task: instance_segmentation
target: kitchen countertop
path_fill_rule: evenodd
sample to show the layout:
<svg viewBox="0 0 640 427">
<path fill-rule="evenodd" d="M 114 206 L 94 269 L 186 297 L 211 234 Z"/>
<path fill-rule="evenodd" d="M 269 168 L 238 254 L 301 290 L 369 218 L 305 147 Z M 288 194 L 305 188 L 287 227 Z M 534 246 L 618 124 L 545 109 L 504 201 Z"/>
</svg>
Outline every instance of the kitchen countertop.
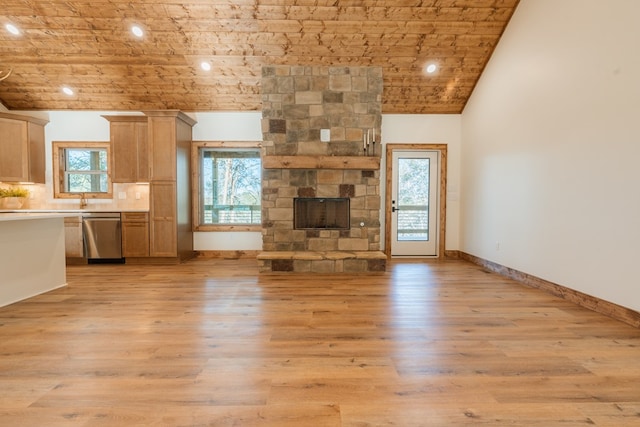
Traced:
<svg viewBox="0 0 640 427">
<path fill-rule="evenodd" d="M 0 222 L 8 221 L 29 220 L 39 219 L 60 218 L 74 216 L 70 213 L 60 212 L 26 212 L 6 211 L 2 211 L 0 214 Z"/>
<path fill-rule="evenodd" d="M 124 210 L 104 209 L 96 209 L 90 208 L 92 209 L 29 209 L 7 210 L 0 210 L 0 214 L 9 213 L 72 213 L 77 214 L 99 212 L 149 212 L 149 209 L 128 209 Z"/>
</svg>

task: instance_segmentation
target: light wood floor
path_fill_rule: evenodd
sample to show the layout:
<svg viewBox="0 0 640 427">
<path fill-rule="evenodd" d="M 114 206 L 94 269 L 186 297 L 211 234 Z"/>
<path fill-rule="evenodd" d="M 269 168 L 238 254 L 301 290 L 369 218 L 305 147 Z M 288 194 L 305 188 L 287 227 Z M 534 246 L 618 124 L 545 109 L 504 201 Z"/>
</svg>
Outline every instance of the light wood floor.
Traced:
<svg viewBox="0 0 640 427">
<path fill-rule="evenodd" d="M 69 287 L 0 309 L 0 426 L 399 426 L 640 426 L 640 330 L 523 286 L 462 261 L 430 262 L 391 262 L 387 273 L 375 275 L 258 275 L 255 260 L 233 261 L 198 259 L 179 266 L 76 265 L 68 268 Z"/>
</svg>

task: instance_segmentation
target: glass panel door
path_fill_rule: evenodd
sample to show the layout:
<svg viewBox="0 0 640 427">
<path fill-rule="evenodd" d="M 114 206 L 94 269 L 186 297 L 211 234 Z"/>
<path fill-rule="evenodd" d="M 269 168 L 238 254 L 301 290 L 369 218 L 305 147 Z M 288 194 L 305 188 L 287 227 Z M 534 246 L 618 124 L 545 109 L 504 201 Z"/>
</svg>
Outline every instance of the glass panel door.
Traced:
<svg viewBox="0 0 640 427">
<path fill-rule="evenodd" d="M 392 256 L 437 256 L 438 204 L 438 186 L 439 180 L 438 151 L 405 151 L 397 150 L 393 152 L 392 209 L 392 225 L 391 252 Z"/>
</svg>

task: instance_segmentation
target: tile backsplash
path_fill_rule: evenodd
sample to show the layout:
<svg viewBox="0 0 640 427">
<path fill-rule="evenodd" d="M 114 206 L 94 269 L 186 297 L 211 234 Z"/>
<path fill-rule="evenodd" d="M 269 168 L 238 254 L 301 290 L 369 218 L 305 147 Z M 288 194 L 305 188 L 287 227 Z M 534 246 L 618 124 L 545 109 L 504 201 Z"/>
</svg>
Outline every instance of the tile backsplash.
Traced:
<svg viewBox="0 0 640 427">
<path fill-rule="evenodd" d="M 124 211 L 131 210 L 136 211 L 149 209 L 149 184 L 143 183 L 129 183 L 123 184 L 113 183 L 113 199 L 87 199 L 87 206 L 82 210 L 119 211 Z M 51 187 L 43 184 L 21 184 L 17 185 L 0 183 L 0 187 L 22 187 L 29 190 L 30 195 L 23 205 L 21 209 L 65 210 L 74 209 L 80 209 L 80 199 L 53 199 Z"/>
</svg>

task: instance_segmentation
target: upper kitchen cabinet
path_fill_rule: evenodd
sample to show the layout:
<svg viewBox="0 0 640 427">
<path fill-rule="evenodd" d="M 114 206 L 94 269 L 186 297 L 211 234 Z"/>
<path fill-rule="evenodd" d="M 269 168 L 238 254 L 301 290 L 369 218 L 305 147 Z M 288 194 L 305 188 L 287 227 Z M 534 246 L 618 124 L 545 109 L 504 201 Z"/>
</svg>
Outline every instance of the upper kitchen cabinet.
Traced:
<svg viewBox="0 0 640 427">
<path fill-rule="evenodd" d="M 145 112 L 149 120 L 150 172 L 150 181 L 174 181 L 180 178 L 184 171 L 190 164 L 190 150 L 192 127 L 196 122 L 184 113 L 171 110 L 163 111 Z"/>
<path fill-rule="evenodd" d="M 44 127 L 49 121 L 28 116 L 0 112 L 0 181 L 9 182 L 20 182 L 45 183 L 45 144 Z"/>
<path fill-rule="evenodd" d="M 149 154 L 148 131 L 147 116 L 111 116 L 105 115 L 104 118 L 110 122 L 110 139 L 112 147 L 113 163 L 112 182 L 118 183 L 149 182 Z"/>
</svg>

